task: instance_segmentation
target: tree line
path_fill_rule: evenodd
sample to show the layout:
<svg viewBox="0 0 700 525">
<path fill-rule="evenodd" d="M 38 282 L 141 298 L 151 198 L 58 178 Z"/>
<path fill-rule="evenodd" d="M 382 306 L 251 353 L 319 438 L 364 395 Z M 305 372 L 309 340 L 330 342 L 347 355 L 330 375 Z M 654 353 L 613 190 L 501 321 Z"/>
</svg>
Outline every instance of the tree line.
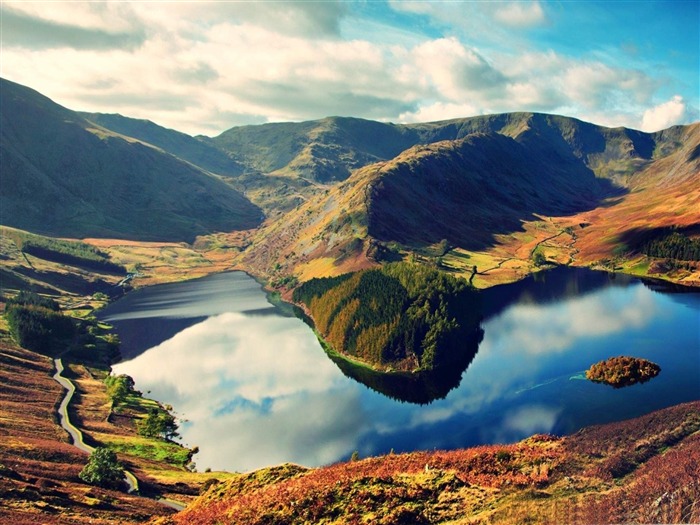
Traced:
<svg viewBox="0 0 700 525">
<path fill-rule="evenodd" d="M 678 232 L 673 232 L 651 240 L 643 244 L 641 251 L 645 254 L 652 257 L 665 258 L 683 261 L 700 261 L 700 239 L 693 239 L 682 233 Z"/>
<path fill-rule="evenodd" d="M 24 348 L 44 354 L 50 355 L 54 354 L 57 348 L 67 345 L 76 334 L 75 326 L 71 318 L 63 315 L 59 305 L 56 301 L 31 292 L 23 291 L 6 302 L 5 317 L 7 321 L 10 333 L 17 343 Z"/>
<path fill-rule="evenodd" d="M 33 292 L 21 291 L 14 297 L 6 300 L 5 315 L 10 334 L 20 347 L 40 353 L 52 356 L 69 350 L 71 357 L 94 364 L 107 365 L 119 359 L 119 341 L 116 335 L 105 332 L 94 319 L 75 319 L 63 313 L 59 304 L 53 299 L 41 296 Z"/>
<path fill-rule="evenodd" d="M 318 331 L 331 346 L 340 353 L 358 358 L 372 365 L 411 370 L 433 370 L 450 364 L 468 336 L 478 330 L 480 318 L 477 292 L 464 281 L 434 269 L 415 264 L 402 262 L 388 264 L 382 267 L 331 278 L 312 279 L 295 290 L 293 297 L 295 301 L 304 303 L 312 314 Z"/>
<path fill-rule="evenodd" d="M 83 242 L 49 238 L 24 232 L 8 232 L 7 236 L 12 238 L 19 249 L 23 252 L 48 261 L 80 267 L 88 269 L 121 275 L 125 274 L 126 270 L 123 266 L 110 261 L 110 255 L 93 246 Z"/>
</svg>

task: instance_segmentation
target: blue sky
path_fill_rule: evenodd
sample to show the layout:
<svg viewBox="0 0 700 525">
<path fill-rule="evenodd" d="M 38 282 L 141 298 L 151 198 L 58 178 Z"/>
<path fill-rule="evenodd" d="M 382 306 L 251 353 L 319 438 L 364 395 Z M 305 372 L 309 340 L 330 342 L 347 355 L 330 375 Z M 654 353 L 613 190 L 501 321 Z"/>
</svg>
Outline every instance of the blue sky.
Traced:
<svg viewBox="0 0 700 525">
<path fill-rule="evenodd" d="M 301 121 L 339 114 L 394 122 L 429 121 L 511 111 L 538 111 L 562 114 L 609 126 L 626 126 L 649 131 L 698 120 L 700 63 L 700 1 L 658 1 L 501 1 L 366 1 L 70 2 L 22 2 L 3 1 L 1 9 L 2 41 L 0 76 L 30 86 L 71 109 L 116 113 L 149 120 L 192 134 L 215 135 L 233 126 L 278 121 Z"/>
</svg>

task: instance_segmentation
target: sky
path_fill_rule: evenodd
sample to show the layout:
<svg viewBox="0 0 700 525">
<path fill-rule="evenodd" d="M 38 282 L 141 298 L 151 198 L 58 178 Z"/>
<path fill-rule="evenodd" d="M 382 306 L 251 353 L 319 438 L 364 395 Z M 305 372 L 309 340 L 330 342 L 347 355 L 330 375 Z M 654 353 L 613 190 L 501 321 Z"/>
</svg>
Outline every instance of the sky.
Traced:
<svg viewBox="0 0 700 525">
<path fill-rule="evenodd" d="M 422 122 L 514 111 L 533 111 L 560 114 L 607 126 L 624 126 L 651 132 L 700 119 L 700 0 L 668 1 L 412 1 L 408 0 L 296 1 L 0 1 L 0 76 L 37 90 L 62 105 L 74 110 L 111 113 L 149 120 L 186 133 L 214 136 L 234 126 L 272 122 L 312 120 L 329 116 L 351 116 L 396 123 Z"/>
</svg>

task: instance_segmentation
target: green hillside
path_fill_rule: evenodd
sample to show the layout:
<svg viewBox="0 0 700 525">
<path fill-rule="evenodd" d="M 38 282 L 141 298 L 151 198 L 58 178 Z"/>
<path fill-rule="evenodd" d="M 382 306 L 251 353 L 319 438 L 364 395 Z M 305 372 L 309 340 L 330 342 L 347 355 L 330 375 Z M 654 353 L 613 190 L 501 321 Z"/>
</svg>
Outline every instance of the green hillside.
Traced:
<svg viewBox="0 0 700 525">
<path fill-rule="evenodd" d="M 382 160 L 390 160 L 408 148 L 448 140 L 459 140 L 475 133 L 496 133 L 513 138 L 524 146 L 568 164 L 574 162 L 582 163 L 599 176 L 612 178 L 620 184 L 625 184 L 625 176 L 638 169 L 657 155 L 670 153 L 677 145 L 668 133 L 650 134 L 624 128 L 607 128 L 568 117 L 533 113 L 510 113 L 472 117 L 438 122 L 404 125 L 382 123 L 355 118 L 335 117 L 298 123 L 277 123 L 233 128 L 212 139 L 211 142 L 235 157 L 244 165 L 264 173 L 273 172 L 312 179 L 323 183 L 346 179 L 354 169 Z"/>
<path fill-rule="evenodd" d="M 278 123 L 233 128 L 212 139 L 213 143 L 230 153 L 238 156 L 242 162 L 254 169 L 268 173 L 272 172 L 305 178 L 320 182 L 332 182 L 346 179 L 354 169 L 377 161 L 391 158 L 416 143 L 416 135 L 403 127 L 355 118 L 330 117 L 321 120 L 298 123 Z"/>
<path fill-rule="evenodd" d="M 370 184 L 367 192 L 369 234 L 382 241 L 397 241 L 404 244 L 433 244 L 445 239 L 449 244 L 471 249 L 492 243 L 494 234 L 518 231 L 523 220 L 533 220 L 534 214 L 549 215 L 566 214 L 595 207 L 603 197 L 623 193 L 609 181 L 598 177 L 582 163 L 564 157 L 553 163 L 551 156 L 503 135 L 477 133 L 460 140 L 441 142 L 417 147 L 405 152 L 382 167 L 378 175 Z"/>
<path fill-rule="evenodd" d="M 378 269 L 366 270 L 333 278 L 309 280 L 294 291 L 294 300 L 304 304 L 312 315 L 317 331 L 336 352 L 381 370 L 428 371 L 446 368 L 462 361 L 467 340 L 479 331 L 480 314 L 477 294 L 463 281 L 426 267 L 405 263 L 393 263 Z"/>
<path fill-rule="evenodd" d="M 235 176 L 239 175 L 244 171 L 245 167 L 218 148 L 209 143 L 205 138 L 197 138 L 178 131 L 162 127 L 148 120 L 135 119 L 116 114 L 86 113 L 80 113 L 85 119 L 102 127 L 128 137 L 132 137 L 157 147 L 206 170 L 220 175 Z"/>
<path fill-rule="evenodd" d="M 2 185 L 0 189 L 0 223 L 53 236 L 89 237 L 118 237 L 145 240 L 191 240 L 197 235 L 210 232 L 252 228 L 260 222 L 261 212 L 244 197 L 222 181 L 171 155 L 133 139 L 118 135 L 87 121 L 78 114 L 54 103 L 33 90 L 2 79 L 0 86 L 0 151 L 2 166 Z"/>
</svg>

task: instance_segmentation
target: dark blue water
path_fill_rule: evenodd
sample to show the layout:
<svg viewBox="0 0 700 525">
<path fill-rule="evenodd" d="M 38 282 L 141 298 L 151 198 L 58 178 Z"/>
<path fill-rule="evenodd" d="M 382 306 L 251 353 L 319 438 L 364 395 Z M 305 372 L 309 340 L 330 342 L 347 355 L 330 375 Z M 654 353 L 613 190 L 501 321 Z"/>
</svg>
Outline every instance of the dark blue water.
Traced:
<svg viewBox="0 0 700 525">
<path fill-rule="evenodd" d="M 516 441 L 537 432 L 568 434 L 586 425 L 630 418 L 663 407 L 700 398 L 700 292 L 681 293 L 663 285 L 650 286 L 630 277 L 561 267 L 513 284 L 483 291 L 484 336 L 468 368 L 444 389 L 448 395 L 424 405 L 399 400 L 395 392 L 423 386 L 410 383 L 389 388 L 392 397 L 376 392 L 386 388 L 366 379 L 372 388 L 347 376 L 326 356 L 311 330 L 300 320 L 271 308 L 259 286 L 243 273 L 223 274 L 195 281 L 155 287 L 135 292 L 110 306 L 101 317 L 114 323 L 130 359 L 114 367 L 116 372 L 133 376 L 139 389 L 172 406 L 180 417 L 183 442 L 201 447 L 195 459 L 199 467 L 243 471 L 288 461 L 313 466 L 344 459 L 357 449 L 361 457 L 394 451 L 455 448 L 478 444 Z M 617 389 L 583 380 L 583 372 L 590 364 L 618 354 L 647 358 L 661 365 L 661 374 L 646 384 Z"/>
</svg>

